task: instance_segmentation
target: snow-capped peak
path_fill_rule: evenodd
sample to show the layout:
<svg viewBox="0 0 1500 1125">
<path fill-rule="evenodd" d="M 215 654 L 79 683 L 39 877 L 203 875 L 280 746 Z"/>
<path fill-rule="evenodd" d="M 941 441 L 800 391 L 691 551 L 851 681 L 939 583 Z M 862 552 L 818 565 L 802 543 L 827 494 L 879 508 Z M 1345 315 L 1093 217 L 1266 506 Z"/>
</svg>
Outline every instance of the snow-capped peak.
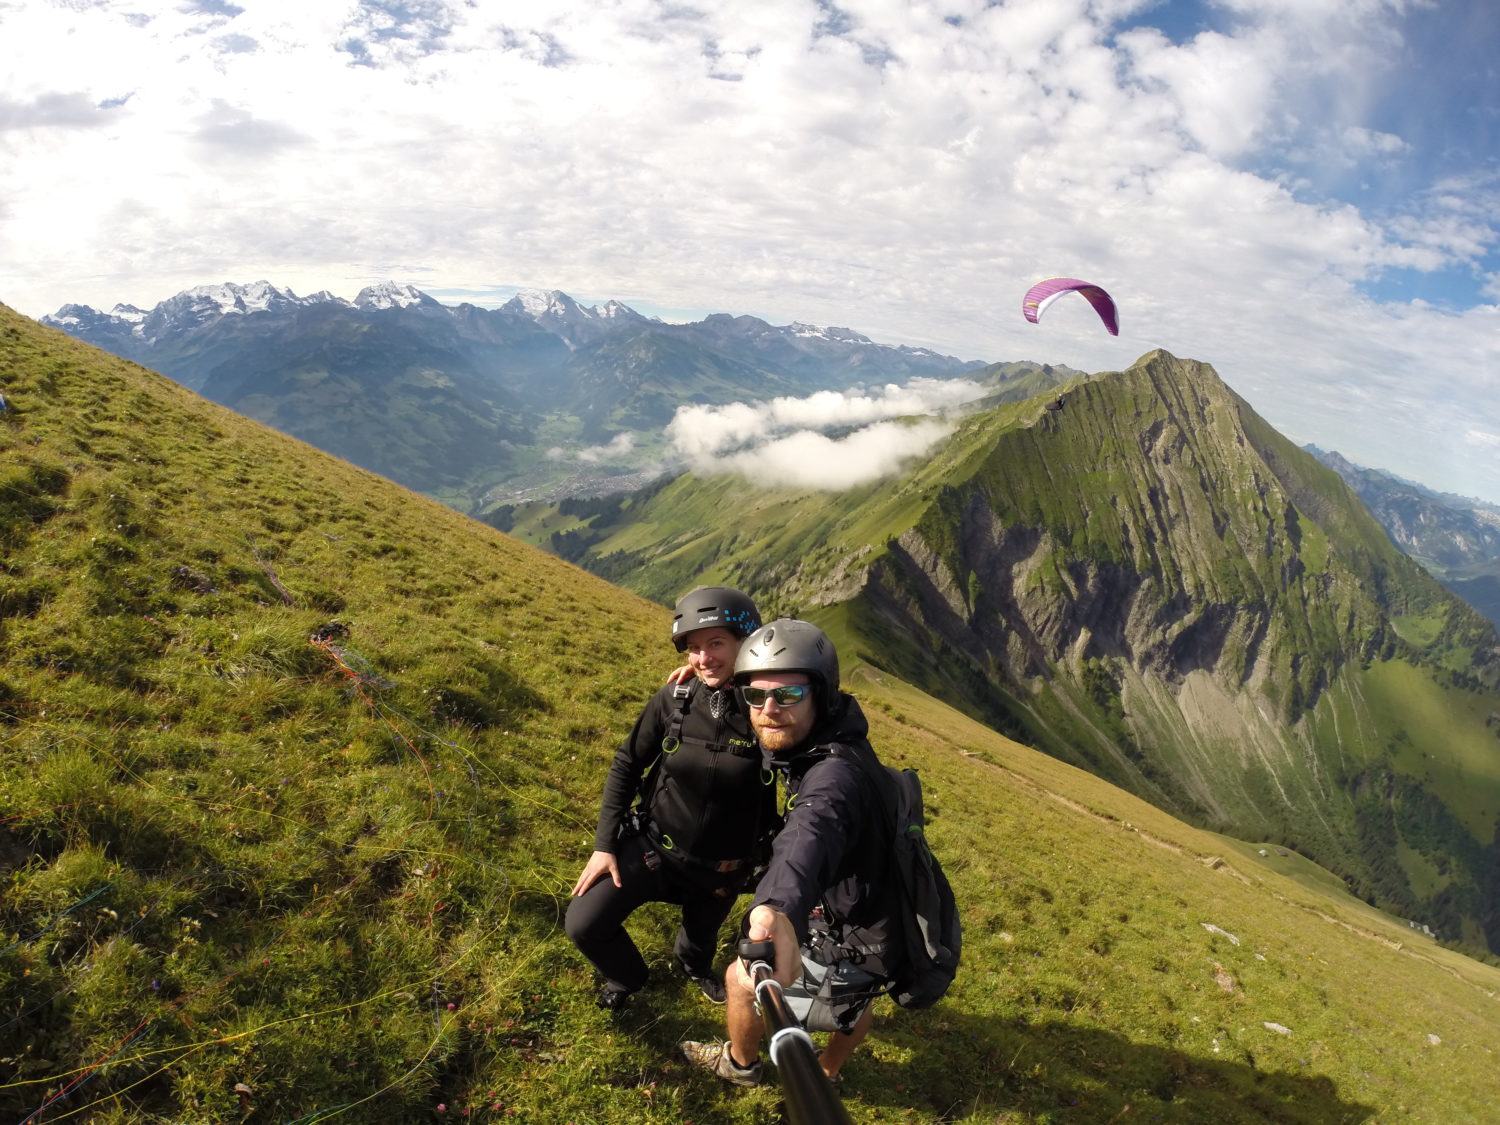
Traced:
<svg viewBox="0 0 1500 1125">
<path fill-rule="evenodd" d="M 388 280 L 362 289 L 356 297 L 354 303 L 357 307 L 378 309 L 403 308 L 422 304 L 432 300 L 428 296 L 412 286 Z"/>
<path fill-rule="evenodd" d="M 568 294 L 559 290 L 522 289 L 503 307 L 520 312 L 534 320 L 559 321 L 576 325 L 580 322 L 643 319 L 638 312 L 619 301 L 613 299 L 598 305 L 584 307 Z"/>
<path fill-rule="evenodd" d="M 819 339 L 849 343 L 872 343 L 869 338 L 848 328 L 840 327 L 824 327 L 801 322 L 792 322 L 787 329 L 796 337 L 810 339 Z"/>
<path fill-rule="evenodd" d="M 40 322 L 50 326 L 65 329 L 80 326 L 86 322 L 97 318 L 100 314 L 90 306 L 75 303 L 61 305 L 56 313 L 43 316 Z"/>
<path fill-rule="evenodd" d="M 289 290 L 283 291 L 263 280 L 242 286 L 234 283 L 193 287 L 177 295 L 184 304 L 199 306 L 207 305 L 215 307 L 221 315 L 246 314 L 266 310 L 276 303 L 297 301 L 296 295 Z"/>
<path fill-rule="evenodd" d="M 559 290 L 520 289 L 509 304 L 515 304 L 527 315 L 535 319 L 548 315 L 556 316 L 565 315 L 570 311 L 585 312 L 568 295 Z"/>
<path fill-rule="evenodd" d="M 140 325 L 149 314 L 131 305 L 118 304 L 108 313 L 101 312 L 88 305 L 78 304 L 65 304 L 54 314 L 40 318 L 42 323 L 71 332 L 103 331 L 110 332 L 123 328 L 138 333 Z"/>
<path fill-rule="evenodd" d="M 139 324 L 144 321 L 149 314 L 147 310 L 143 310 L 133 305 L 122 303 L 117 303 L 109 314 L 113 318 L 124 321 L 133 325 Z"/>
</svg>

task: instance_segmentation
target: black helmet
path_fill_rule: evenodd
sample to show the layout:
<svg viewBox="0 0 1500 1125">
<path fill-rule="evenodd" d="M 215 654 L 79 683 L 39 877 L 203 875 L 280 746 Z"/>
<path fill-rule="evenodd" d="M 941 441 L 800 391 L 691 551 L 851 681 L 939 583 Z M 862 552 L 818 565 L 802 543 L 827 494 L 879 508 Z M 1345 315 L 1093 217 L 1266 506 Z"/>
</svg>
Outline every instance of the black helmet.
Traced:
<svg viewBox="0 0 1500 1125">
<path fill-rule="evenodd" d="M 741 685 L 756 673 L 802 672 L 818 686 L 824 708 L 831 706 L 840 684 L 839 666 L 835 646 L 823 631 L 809 622 L 793 618 L 780 618 L 765 625 L 749 637 L 741 647 L 735 665 L 734 680 Z"/>
<path fill-rule="evenodd" d="M 679 599 L 676 605 L 672 628 L 673 642 L 679 652 L 683 651 L 688 633 L 701 628 L 722 627 L 741 638 L 747 637 L 760 627 L 761 617 L 753 601 L 741 591 L 726 587 L 698 587 Z"/>
</svg>

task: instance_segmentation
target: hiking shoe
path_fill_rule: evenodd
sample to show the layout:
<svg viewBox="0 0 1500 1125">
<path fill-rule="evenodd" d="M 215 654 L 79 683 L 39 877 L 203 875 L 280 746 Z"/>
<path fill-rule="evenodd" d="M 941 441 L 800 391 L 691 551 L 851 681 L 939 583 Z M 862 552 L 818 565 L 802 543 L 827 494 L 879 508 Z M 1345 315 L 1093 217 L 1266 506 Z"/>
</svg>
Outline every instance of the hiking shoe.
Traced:
<svg viewBox="0 0 1500 1125">
<path fill-rule="evenodd" d="M 698 987 L 709 1001 L 717 1005 L 724 1005 L 726 1001 L 726 992 L 725 985 L 722 979 L 712 973 L 700 974 L 684 968 L 683 971 L 689 980 Z"/>
<path fill-rule="evenodd" d="M 599 993 L 596 999 L 596 1005 L 601 1009 L 616 1014 L 621 1012 L 627 1007 L 631 991 L 605 986 Z"/>
<path fill-rule="evenodd" d="M 717 1076 L 733 1084 L 741 1086 L 755 1086 L 762 1083 L 763 1068 L 759 1058 L 749 1067 L 742 1068 L 733 1062 L 730 1052 L 730 1046 L 727 1041 L 699 1042 L 688 1041 L 680 1044 L 682 1052 L 690 1064 L 710 1071 Z"/>
</svg>

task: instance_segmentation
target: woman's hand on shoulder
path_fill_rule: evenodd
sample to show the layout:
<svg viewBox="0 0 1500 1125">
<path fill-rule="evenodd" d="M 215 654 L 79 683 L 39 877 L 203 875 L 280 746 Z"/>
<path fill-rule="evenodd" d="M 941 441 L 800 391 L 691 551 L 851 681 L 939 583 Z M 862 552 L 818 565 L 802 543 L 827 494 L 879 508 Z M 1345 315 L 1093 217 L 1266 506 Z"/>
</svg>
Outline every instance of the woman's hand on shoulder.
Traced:
<svg viewBox="0 0 1500 1125">
<path fill-rule="evenodd" d="M 573 897 L 581 896 L 600 879 L 606 875 L 610 877 L 616 887 L 622 886 L 620 871 L 616 857 L 613 853 L 595 850 L 591 855 L 571 892 Z"/>
<path fill-rule="evenodd" d="M 696 674 L 691 665 L 685 664 L 672 671 L 667 678 L 666 683 L 673 685 L 679 685 L 695 678 Z"/>
</svg>

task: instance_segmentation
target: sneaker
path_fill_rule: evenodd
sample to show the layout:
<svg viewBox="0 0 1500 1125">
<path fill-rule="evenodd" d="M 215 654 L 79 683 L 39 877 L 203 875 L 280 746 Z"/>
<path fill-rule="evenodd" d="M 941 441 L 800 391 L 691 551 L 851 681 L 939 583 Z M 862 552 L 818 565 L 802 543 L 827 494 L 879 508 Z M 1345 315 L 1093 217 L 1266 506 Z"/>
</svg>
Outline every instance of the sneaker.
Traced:
<svg viewBox="0 0 1500 1125">
<path fill-rule="evenodd" d="M 726 1040 L 704 1043 L 689 1041 L 679 1044 L 684 1056 L 692 1065 L 706 1069 L 728 1082 L 741 1086 L 756 1086 L 762 1083 L 763 1068 L 759 1057 L 751 1066 L 743 1068 L 734 1063 L 731 1057 L 729 1044 Z"/>
<path fill-rule="evenodd" d="M 632 992 L 607 986 L 599 992 L 595 1004 L 601 1009 L 616 1014 L 622 1012 L 627 1005 Z"/>
<path fill-rule="evenodd" d="M 726 1001 L 726 992 L 725 985 L 722 979 L 712 973 L 700 974 L 684 967 L 683 971 L 687 978 L 698 987 L 709 1001 L 717 1005 L 724 1005 Z"/>
</svg>

